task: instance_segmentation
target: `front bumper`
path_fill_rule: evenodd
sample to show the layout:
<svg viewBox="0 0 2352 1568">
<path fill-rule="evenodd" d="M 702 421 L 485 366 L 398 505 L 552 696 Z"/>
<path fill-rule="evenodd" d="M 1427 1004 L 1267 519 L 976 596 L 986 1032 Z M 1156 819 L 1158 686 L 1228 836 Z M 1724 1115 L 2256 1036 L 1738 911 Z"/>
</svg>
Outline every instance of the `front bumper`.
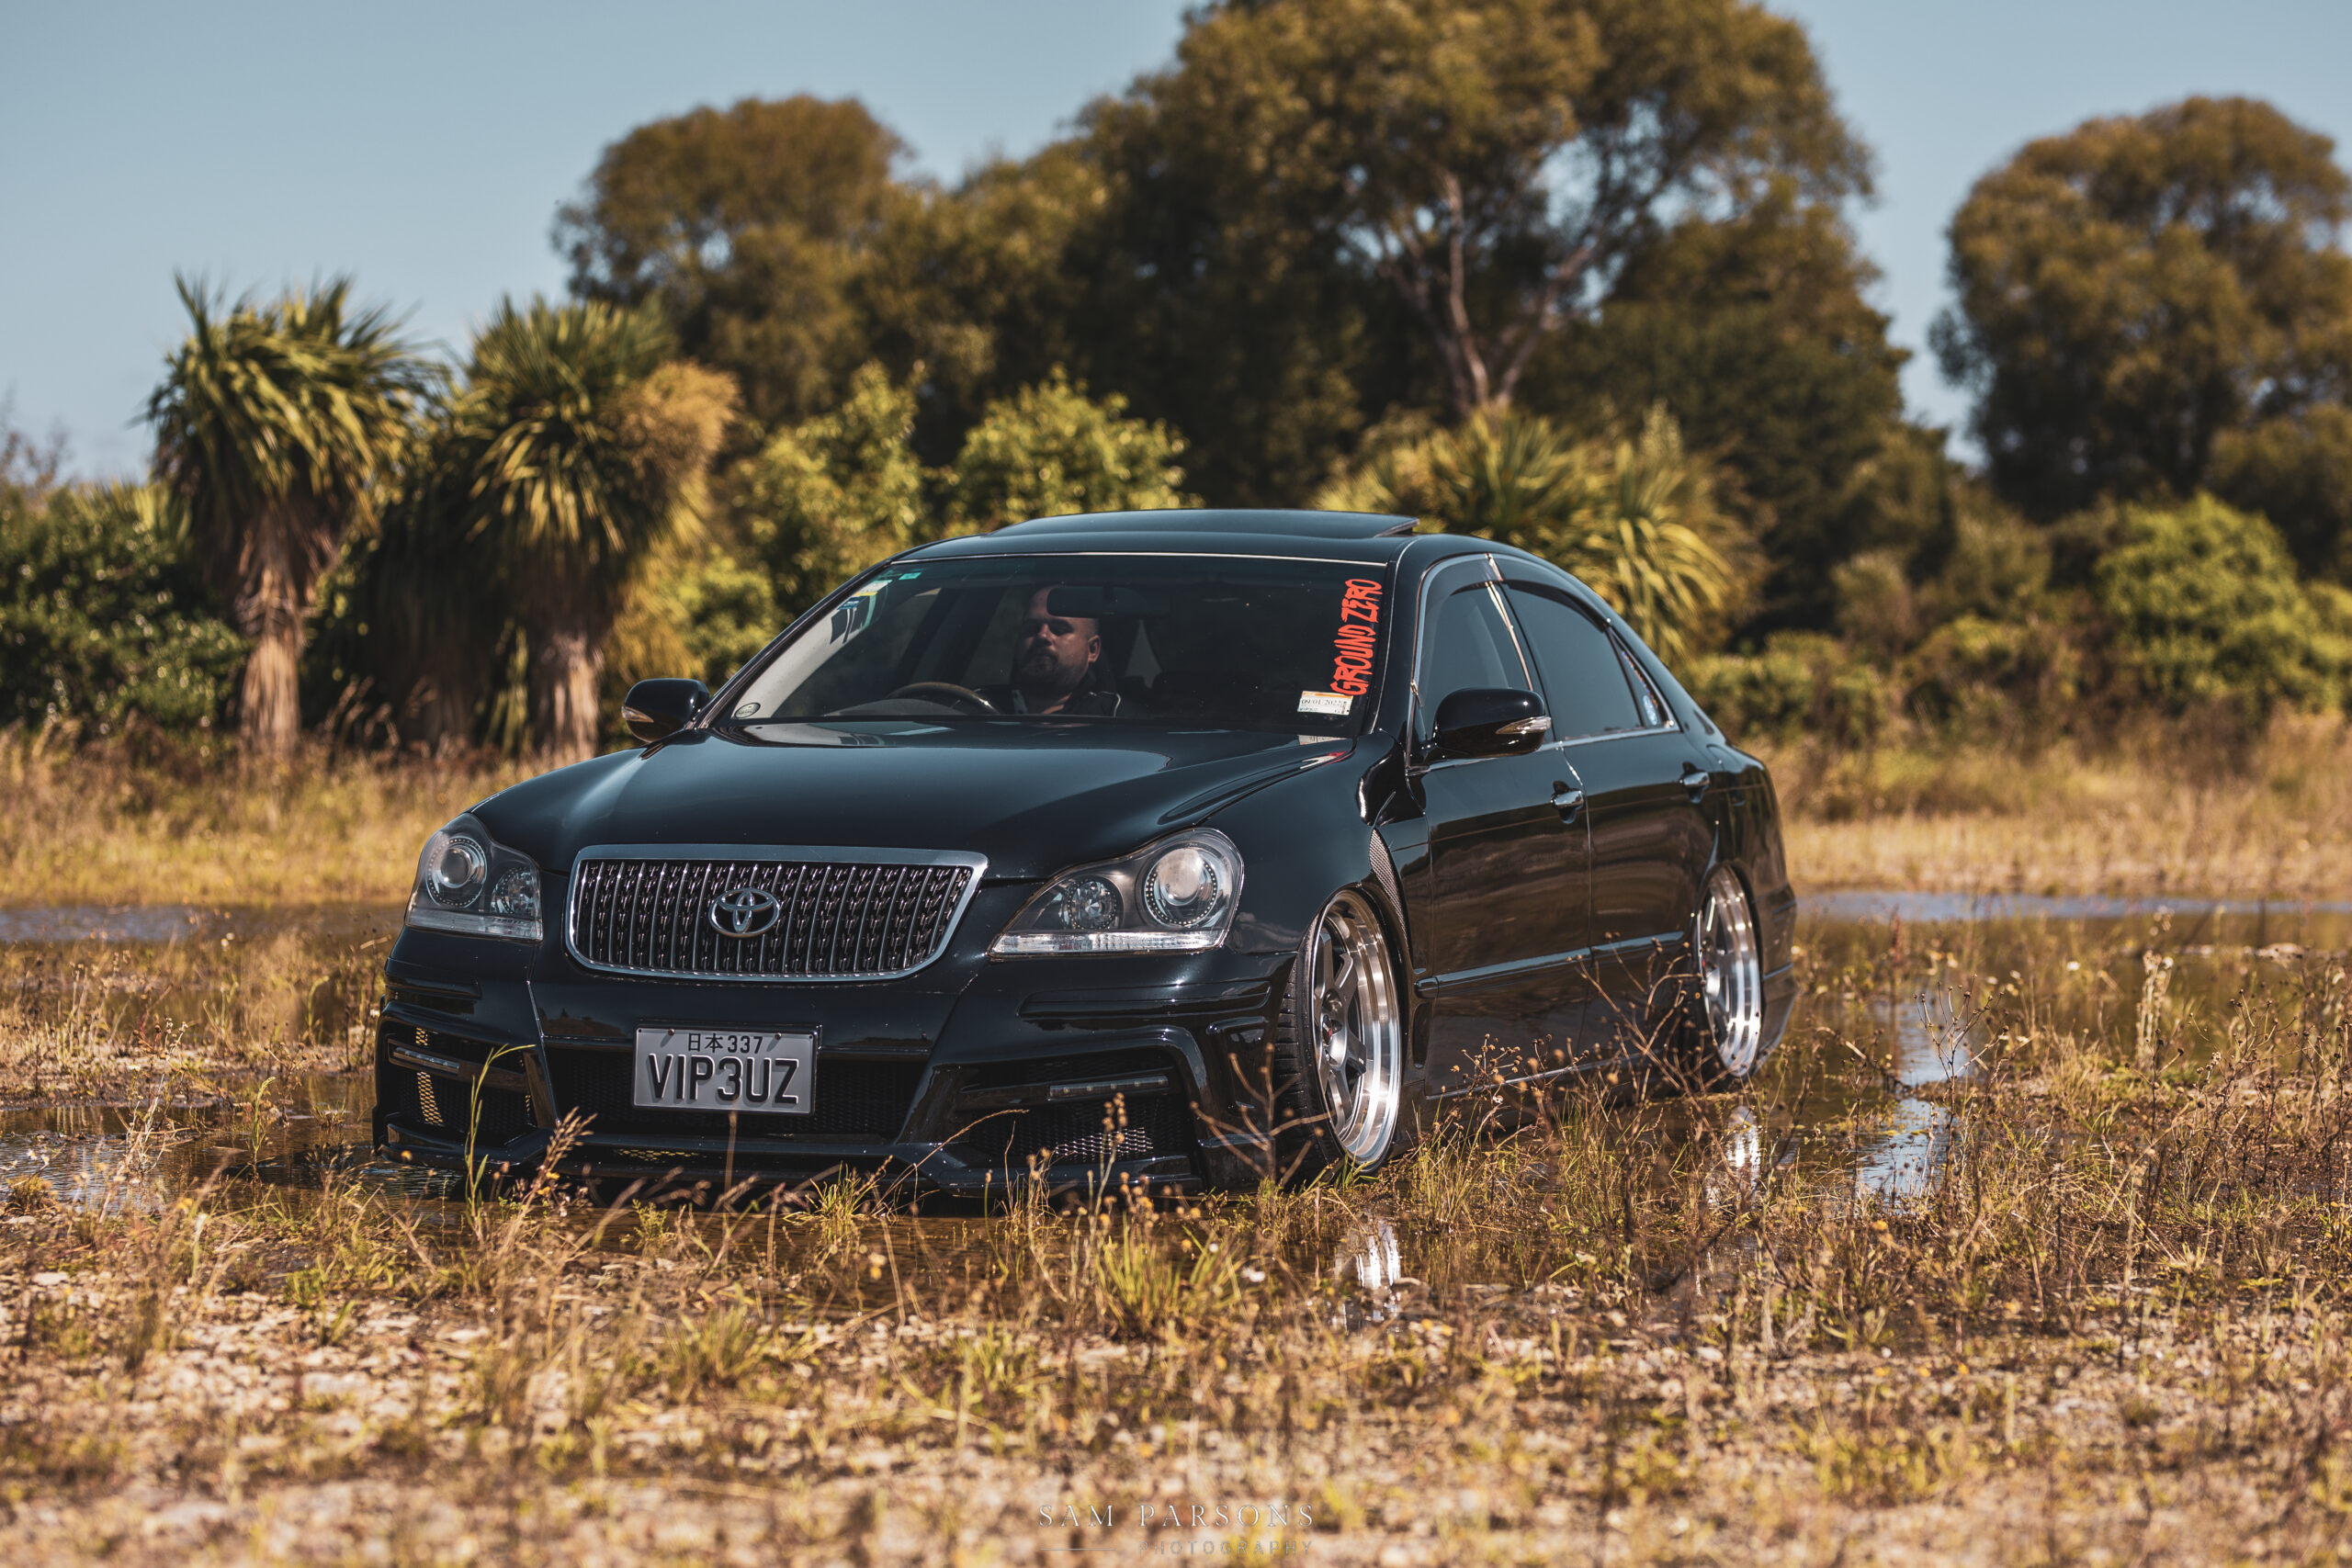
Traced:
<svg viewBox="0 0 2352 1568">
<path fill-rule="evenodd" d="M 982 1197 L 1039 1178 L 1051 1187 L 1128 1184 L 1179 1190 L 1252 1182 L 1271 1167 L 1269 1043 L 1291 955 L 1231 953 L 988 959 L 983 952 L 956 952 L 901 981 L 783 985 L 612 977 L 588 973 L 557 952 L 488 953 L 481 942 L 407 931 L 391 956 L 377 1054 L 376 1142 L 389 1156 L 426 1167 L 512 1175 L 538 1168 L 557 1145 L 556 1169 L 570 1178 L 711 1194 L 805 1182 L 839 1170 L 872 1172 L 926 1190 Z M 818 1028 L 812 1114 L 789 1119 L 634 1107 L 629 1090 L 639 1024 Z M 576 1135 L 557 1133 L 567 1117 L 578 1118 Z"/>
</svg>

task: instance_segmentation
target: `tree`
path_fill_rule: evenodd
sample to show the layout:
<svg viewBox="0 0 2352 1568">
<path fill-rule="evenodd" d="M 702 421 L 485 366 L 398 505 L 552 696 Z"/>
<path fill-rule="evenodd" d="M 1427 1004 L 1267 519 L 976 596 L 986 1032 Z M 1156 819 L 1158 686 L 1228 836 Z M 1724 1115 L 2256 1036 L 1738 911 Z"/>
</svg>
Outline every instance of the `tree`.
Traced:
<svg viewBox="0 0 2352 1568">
<path fill-rule="evenodd" d="M 894 383 L 878 364 L 868 363 L 853 375 L 848 396 L 836 411 L 777 433 L 756 455 L 737 464 L 726 479 L 726 501 L 752 550 L 766 568 L 782 614 L 796 616 L 854 571 L 936 534 L 924 492 L 925 470 L 910 446 L 916 400 L 911 390 Z"/>
<path fill-rule="evenodd" d="M 553 239 L 571 265 L 574 295 L 629 306 L 657 301 L 685 355 L 734 375 L 751 415 L 764 424 L 810 415 L 831 400 L 850 370 L 866 355 L 866 331 L 852 292 L 867 252 L 893 211 L 913 195 L 891 177 L 904 147 L 854 99 L 828 102 L 801 95 L 776 102 L 747 98 L 724 110 L 707 107 L 641 126 L 605 149 L 582 198 L 560 209 Z"/>
<path fill-rule="evenodd" d="M 1112 510 L 1147 510 L 1198 504 L 1180 490 L 1184 475 L 1176 463 L 1184 445 L 1162 425 L 1125 418 L 1125 400 L 1115 394 L 1095 401 L 1057 367 L 1048 379 L 992 405 L 969 433 L 948 474 L 950 525 L 957 529 L 990 529 L 1030 518 Z"/>
<path fill-rule="evenodd" d="M 1195 16 L 1180 46 L 1177 69 L 1137 84 L 1127 112 L 1159 120 L 1163 142 L 1206 164 L 1230 214 L 1279 210 L 1308 222 L 1320 241 L 1385 287 L 1418 328 L 1441 374 L 1446 406 L 1455 418 L 1509 402 L 1532 357 L 1553 331 L 1607 295 L 1627 258 L 1675 209 L 1736 215 L 1784 179 L 1812 200 L 1834 204 L 1867 187 L 1867 156 L 1837 117 L 1801 28 L 1743 0 L 1281 0 L 1217 6 Z"/>
<path fill-rule="evenodd" d="M 645 558 L 661 544 L 700 523 L 703 475 L 736 408 L 733 383 L 716 372 L 669 358 L 673 339 L 656 313 L 593 302 L 558 307 L 536 299 L 523 310 L 507 301 L 475 342 L 465 389 L 450 415 L 451 455 L 465 479 L 466 536 L 484 547 L 527 643 L 530 727 L 538 745 L 557 760 L 576 760 L 592 752 L 598 732 L 597 694 L 606 637 Z"/>
<path fill-rule="evenodd" d="M 1069 141 L 1021 161 L 994 160 L 979 166 L 952 191 L 904 186 L 855 280 L 854 296 L 867 322 L 873 357 L 902 378 L 922 367 L 915 446 L 928 462 L 948 462 L 988 403 L 1012 389 L 1041 381 L 1085 346 L 1077 341 L 1086 311 L 1074 307 L 1080 276 L 1071 249 L 1076 237 L 1099 220 L 1106 194 L 1104 175 Z"/>
<path fill-rule="evenodd" d="M 319 580 L 335 560 L 345 532 L 375 505 L 374 480 L 406 439 L 408 415 L 430 379 L 381 310 L 351 310 L 347 278 L 256 305 L 249 297 L 230 307 L 184 278 L 176 286 L 193 326 L 147 406 L 156 435 L 155 474 L 185 509 L 199 561 L 251 648 L 243 674 L 238 705 L 242 738 L 254 750 L 283 753 L 291 748 L 300 728 L 298 674 L 305 626 Z"/>
<path fill-rule="evenodd" d="M 1654 408 L 1638 431 L 1609 441 L 1572 443 L 1546 420 L 1514 410 L 1476 415 L 1458 430 L 1436 432 L 1390 446 L 1359 473 L 1326 487 L 1318 506 L 1401 513 L 1529 549 L 1559 564 L 1592 587 L 1662 656 L 1674 660 L 1721 639 L 1737 605 L 1748 545 L 1736 524 L 1717 508 L 1707 469 L 1686 453 L 1671 417 Z"/>
<path fill-rule="evenodd" d="M 168 496 L 153 486 L 17 486 L 0 470 L 0 723 L 80 725 L 101 735 L 137 721 L 169 730 L 209 729 L 224 708 L 247 650 L 209 600 Z"/>
<path fill-rule="evenodd" d="M 796 615 L 847 578 L 893 553 L 946 534 L 997 527 L 1030 517 L 1193 504 L 1182 491 L 1181 442 L 1161 426 L 1126 417 L 1116 395 L 1096 402 L 1060 373 L 987 405 L 951 465 L 926 469 L 913 446 L 917 396 L 911 387 L 894 382 L 879 364 L 867 364 L 853 377 L 850 396 L 837 411 L 776 434 L 756 455 L 737 464 L 726 479 L 727 502 L 752 550 L 766 568 L 781 612 Z"/>
<path fill-rule="evenodd" d="M 1909 468 L 1918 438 L 1903 425 L 1899 371 L 1905 355 L 1886 341 L 1887 319 L 1863 298 L 1876 276 L 1838 212 L 1782 189 L 1733 220 L 1687 219 L 1661 231 L 1629 255 L 1608 301 L 1589 318 L 1570 321 L 1532 362 L 1516 402 L 1578 431 L 1604 430 L 1628 412 L 1660 406 L 1672 415 L 1687 442 L 1720 472 L 1724 505 L 1750 518 L 1769 565 L 1746 630 L 1829 625 L 1829 584 L 1838 565 L 1862 550 L 1916 547 L 1921 518 L 1885 485 L 1886 470 Z"/>
<path fill-rule="evenodd" d="M 1978 182 L 1951 224 L 1951 275 L 1959 299 L 1937 322 L 1934 339 L 1947 372 L 1976 391 L 1974 422 L 1996 488 L 2038 520 L 2050 521 L 2105 497 L 2184 496 L 2215 485 L 2284 513 L 2274 517 L 2310 565 L 2331 557 L 2351 502 L 2324 478 L 2352 467 L 2343 412 L 2352 398 L 2352 265 L 2335 239 L 2352 207 L 2352 183 L 2332 159 L 2332 143 L 2257 100 L 2195 97 L 2137 118 L 2094 118 L 2065 134 L 2035 141 Z"/>
<path fill-rule="evenodd" d="M 2124 508 L 2116 544 L 2098 564 L 2097 599 L 2114 633 L 2120 661 L 2147 695 L 2177 711 L 2200 704 L 2228 703 L 2256 719 L 2280 702 L 2317 704 L 2336 696 L 2352 649 L 2334 632 L 2299 582 L 2280 537 L 2263 519 L 2233 511 L 2207 494 L 2177 508 Z"/>
<path fill-rule="evenodd" d="M 433 407 L 386 485 L 387 497 L 373 536 L 358 542 L 351 558 L 353 612 L 323 632 L 344 645 L 330 648 L 347 667 L 334 682 L 328 699 L 340 701 L 349 676 L 364 669 L 398 736 L 433 749 L 476 740 L 479 712 L 492 682 L 496 644 L 511 617 L 491 542 L 468 536 L 475 452 L 456 430 L 451 404 L 443 399 Z"/>
</svg>

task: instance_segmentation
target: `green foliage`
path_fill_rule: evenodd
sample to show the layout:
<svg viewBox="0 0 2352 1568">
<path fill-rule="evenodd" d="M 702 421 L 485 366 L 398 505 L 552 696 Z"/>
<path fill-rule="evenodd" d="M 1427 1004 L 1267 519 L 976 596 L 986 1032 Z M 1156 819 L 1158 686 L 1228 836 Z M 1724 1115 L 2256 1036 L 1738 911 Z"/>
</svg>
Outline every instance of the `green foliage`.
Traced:
<svg viewBox="0 0 2352 1568">
<path fill-rule="evenodd" d="M 776 604 L 787 615 L 797 615 L 857 570 L 933 535 L 924 492 L 924 470 L 910 445 L 915 409 L 912 390 L 895 385 L 879 365 L 868 363 L 853 376 L 849 395 L 835 411 L 776 434 L 756 455 L 737 464 L 726 479 L 727 506 L 772 581 Z"/>
<path fill-rule="evenodd" d="M 733 411 L 732 390 L 723 379 L 669 361 L 671 338 L 657 314 L 596 304 L 553 306 L 537 299 L 525 310 L 505 301 L 475 344 L 465 389 L 451 413 L 458 459 L 469 476 L 468 535 L 487 541 L 517 586 L 549 570 L 611 591 L 624 581 L 645 547 L 696 525 L 695 483 Z"/>
<path fill-rule="evenodd" d="M 2261 518 L 2234 511 L 2205 494 L 2172 509 L 2125 508 L 2115 547 L 2098 563 L 2096 589 L 2099 608 L 2112 625 L 2119 660 L 2149 696 L 2177 712 L 2199 705 L 2227 704 L 2256 718 L 2278 704 L 2317 705 L 2336 699 L 2352 649 L 2297 581 L 2293 565 L 2276 530 Z"/>
<path fill-rule="evenodd" d="M 599 729 L 597 690 L 605 641 L 646 560 L 671 540 L 698 530 L 705 503 L 703 476 L 736 409 L 734 385 L 718 373 L 669 359 L 669 330 L 650 308 L 624 310 L 594 301 L 559 307 L 536 299 L 525 310 L 505 302 L 476 342 L 465 388 L 451 410 L 444 457 L 455 474 L 418 478 L 447 499 L 463 488 L 466 540 L 495 572 L 526 643 L 532 734 L 560 756 L 585 756 Z"/>
<path fill-rule="evenodd" d="M 1905 355 L 1886 341 L 1886 319 L 1864 301 L 1876 272 L 1856 251 L 1853 235 L 1834 207 L 1799 200 L 1786 183 L 1734 220 L 1684 220 L 1627 257 L 1610 299 L 1595 315 L 1566 322 L 1532 361 L 1518 402 L 1580 429 L 1606 428 L 1621 411 L 1664 406 L 1693 449 L 1708 455 L 1722 478 L 1726 502 L 1747 515 L 1761 536 L 1767 570 L 1752 611 L 1769 625 L 1826 625 L 1828 575 L 1838 562 L 1867 549 L 1913 545 L 1921 517 L 1888 470 L 1919 463 L 1918 437 L 1902 425 L 1898 372 Z"/>
<path fill-rule="evenodd" d="M 2308 565 L 2331 560 L 2350 503 L 2326 479 L 2346 470 L 2347 432 L 2341 417 L 2352 382 L 2352 265 L 2335 239 L 2352 209 L 2352 182 L 2332 159 L 2330 141 L 2256 100 L 2192 98 L 2141 117 L 2091 119 L 2066 134 L 2035 141 L 1977 184 L 1951 223 L 1951 273 L 1960 299 L 1934 333 L 1946 368 L 1978 389 L 1975 422 L 1998 491 L 2043 521 L 2109 498 L 2134 500 L 2228 486 L 2235 500 L 2268 507 Z"/>
<path fill-rule="evenodd" d="M 813 415 L 830 402 L 865 353 L 865 322 L 855 296 L 867 252 L 894 211 L 915 198 L 890 178 L 903 146 L 854 99 L 831 103 L 800 95 L 776 102 L 747 98 L 724 110 L 704 107 L 642 126 L 605 149 L 581 200 L 560 210 L 555 243 L 571 263 L 574 294 L 628 306 L 656 300 L 684 354 L 735 377 L 752 417 L 764 423 Z"/>
<path fill-rule="evenodd" d="M 1743 210 L 1784 173 L 1815 197 L 1835 200 L 1866 185 L 1866 158 L 1836 116 L 1800 28 L 1739 0 L 1291 0 L 1290 4 L 1219 6 L 1195 16 L 1180 47 L 1178 69 L 1137 85 L 1135 106 L 1204 164 L 1227 212 L 1282 215 L 1335 242 L 1352 267 L 1393 298 L 1435 362 L 1448 407 L 1457 418 L 1510 400 L 1534 347 L 1627 258 L 1670 206 Z"/>
<path fill-rule="evenodd" d="M 2037 617 L 2058 618 L 2064 612 L 2052 597 L 2052 547 L 2047 534 L 1984 498 L 1975 487 L 1967 487 L 1953 497 L 1948 533 L 1935 541 L 1936 570 L 1919 592 L 1925 621 L 1932 625 L 1964 615 L 2013 622 Z"/>
<path fill-rule="evenodd" d="M 779 632 L 786 622 L 778 613 L 770 579 L 722 552 L 708 555 L 677 578 L 662 583 L 666 595 L 677 603 L 687 661 L 685 672 L 698 676 L 715 687 L 742 665 Z"/>
<path fill-rule="evenodd" d="M 1704 449 L 1730 451 L 1731 410 L 1773 408 L 1777 428 L 1730 455 L 1741 485 L 1805 530 L 1875 439 L 1874 421 L 1894 402 L 1891 358 L 1838 209 L 1867 186 L 1868 154 L 1838 118 L 1801 28 L 1748 0 L 1274 0 L 1206 6 L 1189 17 L 1173 62 L 1085 110 L 1075 134 L 1023 160 L 987 164 L 949 191 L 891 177 L 901 147 L 857 102 L 748 101 L 649 123 L 607 149 L 582 197 L 560 215 L 557 237 L 582 297 L 659 303 L 688 355 L 737 376 L 758 437 L 829 413 L 856 365 L 875 359 L 901 379 L 924 367 L 914 449 L 926 464 L 948 464 L 989 402 L 1048 379 L 1055 367 L 1184 437 L 1190 484 L 1221 504 L 1293 504 L 1349 459 L 1359 435 L 1396 408 L 1445 407 L 1455 418 L 1529 386 L 1528 406 L 1596 428 L 1583 389 L 1628 381 L 1627 410 L 1664 400 Z M 1629 312 L 1584 369 L 1547 351 L 1620 299 L 1678 304 L 1701 281 L 1707 309 L 1740 312 L 1652 354 L 1650 326 Z"/>
<path fill-rule="evenodd" d="M 1701 656 L 1690 662 L 1683 678 L 1694 699 L 1735 741 L 1766 739 L 1787 742 L 1806 735 L 1843 748 L 1868 748 L 1886 731 L 1894 713 L 1894 693 L 1889 678 L 1837 639 L 1816 633 L 1782 632 L 1772 637 L 1759 652 Z"/>
<path fill-rule="evenodd" d="M 1112 510 L 1147 510 L 1198 504 L 1180 490 L 1184 473 L 1176 464 L 1183 444 L 1162 425 L 1125 418 L 1125 400 L 1115 394 L 1095 402 L 1057 367 L 1048 380 L 993 404 L 970 432 L 947 475 L 951 526 L 986 530 L 1030 518 Z"/>
<path fill-rule="evenodd" d="M 871 355 L 890 367 L 921 367 L 924 391 L 915 446 L 927 462 L 947 462 L 989 401 L 1009 389 L 1044 380 L 1085 348 L 1085 293 L 1072 275 L 1074 241 L 1099 221 L 1106 198 L 1105 173 L 1069 141 L 1053 144 L 1025 161 L 995 160 L 978 168 L 953 192 L 920 187 L 908 191 L 877 232 L 858 281 L 857 296 L 869 325 Z"/>
<path fill-rule="evenodd" d="M 724 550 L 704 547 L 675 547 L 650 562 L 612 631 L 601 680 L 600 703 L 606 739 L 625 744 L 626 728 L 619 719 L 620 705 L 629 686 L 641 678 L 685 676 L 698 678 L 715 688 L 768 642 L 786 623 L 778 612 L 769 577 Z"/>
<path fill-rule="evenodd" d="M 290 745 L 300 723 L 296 667 L 315 587 L 335 560 L 346 528 L 372 513 L 378 479 L 406 444 L 410 413 L 432 385 L 432 374 L 413 358 L 382 310 L 351 310 L 348 280 L 339 279 L 263 304 L 247 298 L 229 307 L 183 278 L 177 289 L 191 320 L 191 333 L 173 355 L 146 411 L 156 435 L 155 478 L 183 507 L 198 561 L 253 648 L 241 692 L 242 724 L 248 743 L 280 750 Z"/>
<path fill-rule="evenodd" d="M 1720 637 L 1742 592 L 1738 562 L 1748 547 L 1736 525 L 1716 506 L 1707 468 L 1686 452 L 1672 418 L 1654 408 L 1637 433 L 1611 442 L 1575 443 L 1541 417 L 1510 412 L 1476 416 L 1457 431 L 1434 433 L 1388 446 L 1358 474 L 1332 483 L 1317 500 L 1321 506 L 1411 513 L 1458 532 L 1476 534 L 1529 549 L 1576 574 L 1611 603 L 1663 658 L 1675 661 Z"/>
<path fill-rule="evenodd" d="M 2086 660 L 2069 628 L 2045 620 L 1995 619 L 1965 611 L 1931 632 L 1905 660 L 1905 707 L 1914 717 L 1954 736 L 1986 736 L 2013 730 L 2021 740 L 2053 732 L 2073 715 L 2086 679 Z"/>
<path fill-rule="evenodd" d="M 851 394 L 836 412 L 780 433 L 729 474 L 728 507 L 774 583 L 776 604 L 795 615 L 850 575 L 899 550 L 950 532 L 992 528 L 1028 518 L 1091 510 L 1148 509 L 1193 503 L 1180 490 L 1182 444 L 1164 427 L 1124 416 L 1124 400 L 1114 396 L 1097 402 L 1060 373 L 988 406 L 951 466 L 926 470 L 913 448 L 914 391 L 893 383 L 878 364 L 868 364 L 853 378 Z"/>
<path fill-rule="evenodd" d="M 2215 437 L 2211 488 L 2245 510 L 2258 512 L 2274 521 L 2304 570 L 2323 573 L 2340 582 L 2352 582 L 2352 409 L 2340 402 L 2316 404 L 2243 428 L 2225 429 Z"/>
<path fill-rule="evenodd" d="M 182 532 L 160 492 L 146 486 L 70 487 L 54 491 L 36 504 L 26 491 L 0 485 L 0 723 L 60 724 L 103 735 L 137 720 L 168 730 L 207 729 L 220 720 L 245 646 L 213 609 Z"/>
</svg>

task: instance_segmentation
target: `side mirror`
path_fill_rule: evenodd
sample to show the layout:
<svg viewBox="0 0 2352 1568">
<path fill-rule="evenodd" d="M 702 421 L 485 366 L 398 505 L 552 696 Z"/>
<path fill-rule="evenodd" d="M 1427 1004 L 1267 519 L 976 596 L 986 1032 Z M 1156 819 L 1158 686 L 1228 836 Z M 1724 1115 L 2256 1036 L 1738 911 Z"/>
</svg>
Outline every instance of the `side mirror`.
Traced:
<svg viewBox="0 0 2352 1568">
<path fill-rule="evenodd" d="M 1474 688 L 1456 691 L 1443 699 L 1437 709 L 1432 739 L 1437 750 L 1446 755 L 1474 757 L 1521 754 L 1541 746 L 1552 725 L 1541 699 L 1532 693 L 1511 689 Z"/>
<path fill-rule="evenodd" d="M 646 679 L 632 685 L 624 701 L 621 715 L 632 737 L 648 746 L 675 733 L 700 713 L 711 698 L 709 690 L 700 679 Z"/>
</svg>

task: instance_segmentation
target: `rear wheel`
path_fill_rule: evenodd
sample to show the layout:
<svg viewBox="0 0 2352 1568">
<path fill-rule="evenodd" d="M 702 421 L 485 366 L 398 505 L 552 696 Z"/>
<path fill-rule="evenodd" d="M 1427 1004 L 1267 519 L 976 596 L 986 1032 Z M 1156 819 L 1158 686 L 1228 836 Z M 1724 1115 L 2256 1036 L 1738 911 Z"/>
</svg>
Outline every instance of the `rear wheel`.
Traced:
<svg viewBox="0 0 2352 1568">
<path fill-rule="evenodd" d="M 1277 1141 L 1286 1166 L 1305 1176 L 1341 1161 L 1368 1168 L 1379 1165 L 1393 1149 L 1398 1130 L 1404 1062 L 1404 1021 L 1390 945 L 1377 912 L 1363 894 L 1348 888 L 1332 897 L 1309 931 L 1293 972 L 1275 1067 L 1283 1085 L 1278 1106 L 1288 1129 Z"/>
<path fill-rule="evenodd" d="M 1763 1037 L 1763 987 L 1759 941 L 1752 907 L 1741 880 L 1730 866 L 1718 865 L 1710 875 L 1693 920 L 1693 949 L 1698 974 L 1698 994 L 1692 1022 L 1694 1064 L 1705 1087 L 1730 1087 L 1747 1080 L 1760 1063 Z"/>
</svg>

